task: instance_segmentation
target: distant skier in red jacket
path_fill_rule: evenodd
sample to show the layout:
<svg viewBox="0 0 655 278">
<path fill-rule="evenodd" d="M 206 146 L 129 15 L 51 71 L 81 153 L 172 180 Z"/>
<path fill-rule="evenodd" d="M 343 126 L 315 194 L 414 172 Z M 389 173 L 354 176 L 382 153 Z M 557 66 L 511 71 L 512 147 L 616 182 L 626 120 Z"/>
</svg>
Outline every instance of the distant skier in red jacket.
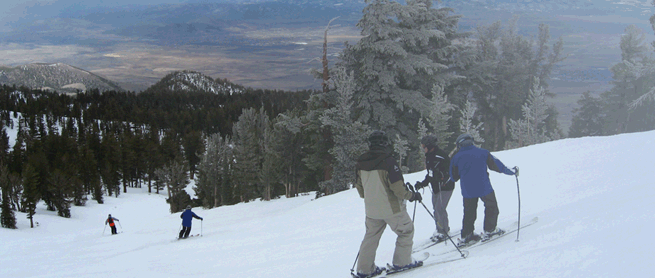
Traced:
<svg viewBox="0 0 655 278">
<path fill-rule="evenodd" d="M 119 221 L 118 219 L 111 216 L 111 214 L 109 214 L 107 220 L 105 221 L 105 225 L 109 224 L 109 225 L 111 228 L 112 234 L 117 234 L 117 230 L 114 221 Z"/>
</svg>

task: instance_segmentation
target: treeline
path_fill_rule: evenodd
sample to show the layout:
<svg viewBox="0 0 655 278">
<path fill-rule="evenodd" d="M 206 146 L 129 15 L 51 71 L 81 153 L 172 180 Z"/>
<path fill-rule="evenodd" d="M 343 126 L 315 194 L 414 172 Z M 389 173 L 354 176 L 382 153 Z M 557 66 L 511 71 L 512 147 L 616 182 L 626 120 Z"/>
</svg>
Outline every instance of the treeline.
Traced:
<svg viewBox="0 0 655 278">
<path fill-rule="evenodd" d="M 152 191 L 167 188 L 171 213 L 193 202 L 209 208 L 257 199 L 269 200 L 282 195 L 293 197 L 303 192 L 316 191 L 318 197 L 348 189 L 355 179 L 354 165 L 357 157 L 367 149 L 366 137 L 373 130 L 384 130 L 392 140 L 394 156 L 405 173 L 424 169 L 420 138 L 430 133 L 437 136 L 441 148 L 455 152 L 454 140 L 460 133 L 470 133 L 478 144 L 492 151 L 521 147 L 563 138 L 564 134 L 557 121 L 557 110 L 546 100 L 554 95 L 548 89 L 553 68 L 566 58 L 563 39 L 551 39 L 548 25 L 541 24 L 533 37 L 520 35 L 518 19 L 477 27 L 472 33 L 458 30 L 459 17 L 450 8 L 434 8 L 432 0 L 416 0 L 403 4 L 391 1 L 369 1 L 358 24 L 362 37 L 356 44 L 346 44 L 337 61 L 329 61 L 325 45 L 322 63 L 324 67 L 316 76 L 323 81 L 322 90 L 294 92 L 249 90 L 236 94 L 213 94 L 172 90 L 170 84 L 163 82 L 143 93 L 89 92 L 72 97 L 4 87 L 0 97 L 3 122 L 8 125 L 11 111 L 21 112 L 17 144 L 2 153 L 5 169 L 0 179 L 3 189 L 3 205 L 29 212 L 34 202 L 44 199 L 49 209 L 66 211 L 67 204 L 84 202 L 87 193 L 101 203 L 103 194 L 116 195 L 128 187 L 146 184 Z M 603 94 L 603 102 L 585 95 L 569 133 L 576 136 L 617 133 L 655 128 L 653 109 L 655 64 L 642 39 L 631 32 L 622 38 L 623 62 L 613 68 L 615 89 Z M 195 199 L 183 191 L 191 179 L 195 180 Z"/>
<path fill-rule="evenodd" d="M 129 92 L 100 92 L 93 90 L 73 96 L 25 88 L 3 86 L 0 90 L 0 115 L 3 131 L 0 135 L 0 184 L 2 188 L 3 211 L 8 227 L 14 226 L 9 215 L 14 211 L 26 212 L 31 219 L 37 203 L 42 200 L 48 209 L 63 217 L 70 217 L 70 205 L 83 206 L 89 196 L 99 203 L 103 203 L 103 196 L 117 196 L 128 187 L 147 186 L 149 192 L 158 192 L 167 186 L 172 213 L 193 202 L 179 186 L 188 184 L 188 180 L 193 178 L 205 148 L 205 135 L 220 133 L 230 136 L 233 123 L 246 108 L 267 110 L 272 116 L 291 109 L 303 109 L 311 92 L 307 91 L 291 92 L 249 89 L 242 93 L 232 95 L 191 92 L 150 91 L 138 94 Z M 231 204 L 242 201 L 241 196 L 226 196 L 221 204 Z M 17 130 L 15 143 L 10 146 L 6 129 Z"/>
<path fill-rule="evenodd" d="M 634 25 L 629 25 L 621 38 L 620 45 L 622 61 L 609 68 L 612 74 L 612 88 L 595 96 L 590 92 L 585 92 L 578 102 L 579 107 L 574 110 L 575 114 L 569 132 L 570 137 L 610 135 L 622 133 L 652 130 L 655 126 L 655 57 L 650 43 L 646 41 L 644 32 Z M 651 17 L 651 22 L 655 22 L 655 15 Z"/>
</svg>

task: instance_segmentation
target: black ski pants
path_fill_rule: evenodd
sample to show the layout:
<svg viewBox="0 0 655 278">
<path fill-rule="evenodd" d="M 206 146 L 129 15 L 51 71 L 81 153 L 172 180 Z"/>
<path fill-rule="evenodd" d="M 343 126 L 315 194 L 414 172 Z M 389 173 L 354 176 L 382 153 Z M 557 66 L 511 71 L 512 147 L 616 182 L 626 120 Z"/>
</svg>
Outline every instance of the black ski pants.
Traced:
<svg viewBox="0 0 655 278">
<path fill-rule="evenodd" d="M 111 230 L 112 234 L 117 234 L 117 229 L 115 225 L 109 227 L 111 227 Z"/>
<path fill-rule="evenodd" d="M 187 227 L 183 226 L 182 229 L 179 234 L 179 238 L 187 238 L 189 235 L 191 230 L 191 226 Z"/>
<path fill-rule="evenodd" d="M 463 222 L 462 226 L 461 237 L 464 238 L 474 232 L 474 225 L 477 215 L 478 199 L 483 201 L 485 209 L 484 226 L 484 230 L 490 232 L 496 229 L 499 212 L 498 206 L 495 194 L 496 193 L 492 192 L 489 194 L 479 198 L 463 198 L 464 210 Z"/>
</svg>

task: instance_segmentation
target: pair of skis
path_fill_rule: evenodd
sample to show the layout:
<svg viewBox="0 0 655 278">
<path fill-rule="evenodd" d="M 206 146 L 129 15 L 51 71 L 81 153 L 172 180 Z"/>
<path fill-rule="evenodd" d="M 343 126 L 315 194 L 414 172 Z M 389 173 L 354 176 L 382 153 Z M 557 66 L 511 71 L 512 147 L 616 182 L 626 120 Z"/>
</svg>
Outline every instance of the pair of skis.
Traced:
<svg viewBox="0 0 655 278">
<path fill-rule="evenodd" d="M 368 276 L 362 277 L 355 274 L 351 272 L 352 278 L 383 278 L 395 274 L 408 272 L 423 266 L 432 266 L 446 263 L 464 259 L 468 256 L 469 252 L 467 251 L 463 251 L 464 255 L 454 258 L 449 257 L 445 258 L 436 259 L 434 260 L 429 258 L 439 256 L 429 252 L 425 252 L 421 253 L 415 263 L 405 267 L 398 267 L 387 264 L 387 267 L 382 269 L 381 273 L 376 273 Z"/>
<path fill-rule="evenodd" d="M 517 224 L 516 227 L 509 229 L 504 233 L 499 235 L 493 236 L 487 240 L 483 241 L 482 240 L 474 242 L 470 244 L 459 246 L 457 246 L 461 249 L 470 249 L 487 244 L 494 241 L 506 236 L 514 233 L 522 229 L 530 226 L 533 225 L 538 222 L 538 217 L 534 217 L 531 221 L 526 224 L 521 225 L 520 229 Z M 442 255 L 454 252 L 458 250 L 451 250 L 440 253 L 434 255 Z"/>
</svg>

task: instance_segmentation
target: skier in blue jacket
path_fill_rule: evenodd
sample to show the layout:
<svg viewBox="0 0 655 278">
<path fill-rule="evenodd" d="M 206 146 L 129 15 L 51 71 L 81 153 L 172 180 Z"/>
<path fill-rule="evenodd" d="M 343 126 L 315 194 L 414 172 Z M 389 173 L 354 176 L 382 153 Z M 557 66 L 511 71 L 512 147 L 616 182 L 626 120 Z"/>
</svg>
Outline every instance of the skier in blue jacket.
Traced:
<svg viewBox="0 0 655 278">
<path fill-rule="evenodd" d="M 452 157 L 449 171 L 452 180 L 457 181 L 461 179 L 460 186 L 463 198 L 464 212 L 461 236 L 461 244 L 463 245 L 496 235 L 503 234 L 503 230 L 497 228 L 497 222 L 499 211 L 495 194 L 489 179 L 487 169 L 502 173 L 509 175 L 516 175 L 517 168 L 514 167 L 515 171 L 508 169 L 502 162 L 492 155 L 488 150 L 476 147 L 473 143 L 473 137 L 468 134 L 463 134 L 457 137 L 456 144 L 459 151 Z M 474 233 L 474 223 L 477 217 L 478 198 L 483 201 L 485 208 L 485 214 L 482 238 L 478 235 Z"/>
<path fill-rule="evenodd" d="M 182 218 L 183 219 L 182 224 L 183 227 L 179 234 L 179 239 L 188 238 L 189 235 L 191 230 L 192 222 L 192 218 L 200 219 L 202 222 L 203 218 L 201 217 L 200 217 L 193 212 L 191 211 L 191 207 L 192 206 L 188 205 L 185 211 L 181 214 L 180 218 Z"/>
</svg>

